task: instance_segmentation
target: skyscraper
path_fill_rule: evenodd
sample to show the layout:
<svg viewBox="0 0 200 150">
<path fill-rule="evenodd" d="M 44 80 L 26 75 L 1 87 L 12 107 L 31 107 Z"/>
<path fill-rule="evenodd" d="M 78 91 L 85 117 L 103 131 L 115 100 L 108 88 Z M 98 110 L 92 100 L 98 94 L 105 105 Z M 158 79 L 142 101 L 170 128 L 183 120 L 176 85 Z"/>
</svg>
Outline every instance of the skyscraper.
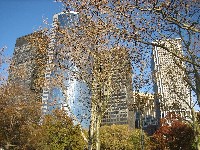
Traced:
<svg viewBox="0 0 200 150">
<path fill-rule="evenodd" d="M 22 85 L 28 89 L 32 90 L 37 93 L 38 97 L 36 98 L 41 101 L 42 88 L 44 84 L 44 78 L 43 74 L 45 70 L 46 58 L 46 53 L 48 42 L 48 37 L 43 34 L 43 31 L 39 31 L 28 35 L 20 37 L 16 41 L 14 52 L 12 60 L 10 67 L 8 81 L 11 84 L 15 84 Z"/>
<path fill-rule="evenodd" d="M 74 28 L 79 23 L 78 12 L 71 11 L 69 12 L 63 12 L 53 15 L 53 26 L 50 32 L 50 41 L 48 51 L 48 59 L 45 76 L 46 78 L 46 85 L 43 89 L 43 112 L 47 113 L 53 109 L 58 106 L 63 109 L 67 111 L 67 112 L 75 121 L 81 123 L 86 129 L 89 125 L 89 119 L 90 115 L 89 108 L 90 110 L 89 103 L 90 96 L 89 94 L 89 90 L 86 83 L 83 82 L 83 80 L 77 79 L 75 74 L 79 72 L 80 70 L 76 63 L 73 59 L 72 53 L 72 47 L 68 46 L 69 41 L 65 41 L 66 33 L 70 31 L 70 29 Z"/>
<path fill-rule="evenodd" d="M 133 100 L 132 99 L 132 82 L 131 65 L 129 55 L 127 50 L 123 48 L 114 48 L 109 51 L 105 51 L 99 52 L 98 57 L 98 61 L 94 59 L 94 64 L 95 68 L 93 71 L 94 84 L 92 92 L 92 97 L 94 97 L 101 100 L 98 101 L 103 104 L 102 105 L 102 111 L 104 111 L 102 121 L 102 125 L 123 124 L 129 124 L 130 126 L 134 126 L 133 123 L 134 116 L 130 115 L 130 113 L 128 109 L 128 103 Z"/>
<path fill-rule="evenodd" d="M 158 119 L 166 116 L 168 112 L 175 112 L 180 115 L 186 119 L 190 119 L 187 117 L 191 115 L 191 111 L 189 107 L 191 104 L 191 99 L 190 90 L 185 81 L 184 80 L 184 75 L 185 77 L 184 71 L 180 68 L 184 66 L 184 62 L 181 62 L 181 60 L 173 55 L 172 53 L 173 53 L 181 57 L 183 53 L 180 39 L 167 39 L 169 40 L 154 42 L 156 43 L 163 44 L 166 48 L 167 46 L 168 50 L 165 49 L 160 47 L 155 47 L 153 51 L 153 60 L 152 65 L 155 77 L 154 83 L 154 90 L 156 94 L 158 94 L 156 101 L 156 107 L 157 115 Z"/>
</svg>

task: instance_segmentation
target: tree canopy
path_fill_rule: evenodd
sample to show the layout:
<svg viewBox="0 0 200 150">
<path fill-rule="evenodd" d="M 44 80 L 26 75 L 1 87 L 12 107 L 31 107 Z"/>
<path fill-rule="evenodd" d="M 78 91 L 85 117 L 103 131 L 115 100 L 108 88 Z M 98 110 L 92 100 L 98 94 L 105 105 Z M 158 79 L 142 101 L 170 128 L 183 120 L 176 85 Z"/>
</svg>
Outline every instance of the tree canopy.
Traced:
<svg viewBox="0 0 200 150">
<path fill-rule="evenodd" d="M 152 141 L 154 146 L 156 146 L 152 149 L 161 150 L 165 149 L 176 150 L 181 150 L 179 149 L 190 150 L 195 149 L 195 145 L 194 140 L 195 139 L 194 130 L 191 125 L 185 122 L 180 120 L 180 117 L 177 117 L 173 114 L 169 115 L 168 116 L 168 117 L 161 119 L 161 124 L 160 128 L 156 131 L 152 137 Z"/>
</svg>

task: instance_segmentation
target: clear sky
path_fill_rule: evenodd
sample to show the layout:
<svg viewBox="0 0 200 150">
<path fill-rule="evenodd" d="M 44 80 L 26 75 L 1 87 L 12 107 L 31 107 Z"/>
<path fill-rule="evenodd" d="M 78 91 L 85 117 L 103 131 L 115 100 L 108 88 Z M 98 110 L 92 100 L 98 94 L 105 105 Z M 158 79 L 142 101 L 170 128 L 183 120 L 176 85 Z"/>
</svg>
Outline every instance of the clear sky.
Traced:
<svg viewBox="0 0 200 150">
<path fill-rule="evenodd" d="M 62 9 L 62 5 L 61 3 L 57 3 L 52 0 L 0 0 L 0 48 L 4 47 L 2 46 L 7 46 L 7 50 L 6 50 L 10 55 L 13 53 L 15 44 L 17 38 L 31 33 L 39 28 L 39 26 L 43 25 L 43 18 L 48 18 L 48 23 L 52 23 L 52 18 L 54 14 L 60 12 Z"/>
</svg>

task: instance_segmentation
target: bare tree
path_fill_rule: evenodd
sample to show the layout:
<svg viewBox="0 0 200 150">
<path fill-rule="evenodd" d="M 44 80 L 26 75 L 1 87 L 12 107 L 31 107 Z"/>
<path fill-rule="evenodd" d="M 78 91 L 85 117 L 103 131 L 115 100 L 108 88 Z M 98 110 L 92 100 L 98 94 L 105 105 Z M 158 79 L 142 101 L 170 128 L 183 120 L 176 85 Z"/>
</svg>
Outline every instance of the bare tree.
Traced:
<svg viewBox="0 0 200 150">
<path fill-rule="evenodd" d="M 187 64 L 185 70 L 188 76 L 185 80 L 192 88 L 198 96 L 199 86 L 199 79 L 198 75 L 199 65 L 199 56 L 198 58 L 199 50 L 199 34 L 200 30 L 199 23 L 199 1 L 192 1 L 191 3 L 187 1 L 167 1 L 165 2 L 157 0 L 155 1 L 141 1 L 143 0 L 131 1 L 127 0 L 122 2 L 118 1 L 106 0 L 104 1 L 83 1 L 79 3 L 75 1 L 62 1 L 66 6 L 67 8 L 75 10 L 85 14 L 91 18 L 98 20 L 98 19 L 103 23 L 109 25 L 110 35 L 112 35 L 114 40 L 110 43 L 117 43 L 116 39 L 121 40 L 121 44 L 131 45 L 131 43 L 144 43 L 140 45 L 140 51 L 145 52 L 143 51 L 148 51 L 144 49 L 152 49 L 152 47 L 157 46 L 163 48 L 168 52 L 172 53 L 176 57 L 180 59 Z M 175 38 L 181 38 L 184 52 L 182 56 L 177 55 L 175 51 L 171 50 L 162 43 L 153 43 L 159 40 L 173 39 Z"/>
<path fill-rule="evenodd" d="M 176 63 L 179 67 L 184 73 L 184 79 L 188 85 L 195 93 L 197 97 L 197 102 L 199 103 L 199 56 L 199 34 L 200 30 L 199 21 L 199 1 L 193 1 L 192 2 L 186 1 L 167 1 L 165 2 L 157 0 L 155 1 L 130 1 L 128 0 L 123 2 L 119 1 L 106 0 L 104 1 L 84 1 L 80 2 L 72 1 L 63 1 L 67 8 L 75 10 L 88 16 L 88 19 L 95 20 L 101 22 L 101 24 L 106 24 L 110 31 L 109 35 L 110 39 L 108 38 L 107 42 L 109 46 L 116 44 L 120 44 L 130 48 L 130 52 L 137 54 L 137 56 L 141 56 L 144 58 L 151 58 L 147 55 L 152 53 L 153 46 L 159 47 L 163 49 L 168 53 L 173 55 L 176 59 Z M 180 55 L 176 49 L 166 46 L 165 42 L 157 42 L 160 41 L 166 41 L 175 38 L 181 38 L 181 42 L 183 53 Z M 135 80 L 134 87 L 141 89 L 141 85 L 145 85 L 144 77 L 139 83 Z M 140 59 L 132 57 L 132 61 L 137 63 L 141 69 L 140 71 L 141 73 L 145 67 L 141 67 Z M 172 47 L 176 47 L 176 44 L 171 43 Z M 141 78 L 141 76 L 137 76 L 136 78 Z M 145 62 L 145 66 L 149 64 Z M 135 49 L 137 50 L 135 53 Z"/>
</svg>

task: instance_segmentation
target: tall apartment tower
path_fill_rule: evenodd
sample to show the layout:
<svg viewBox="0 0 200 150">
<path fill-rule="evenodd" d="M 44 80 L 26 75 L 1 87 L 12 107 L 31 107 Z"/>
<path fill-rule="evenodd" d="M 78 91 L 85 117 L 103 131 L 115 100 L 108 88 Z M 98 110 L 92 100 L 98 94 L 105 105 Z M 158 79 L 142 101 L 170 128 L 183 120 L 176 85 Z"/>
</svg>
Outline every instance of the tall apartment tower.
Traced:
<svg viewBox="0 0 200 150">
<path fill-rule="evenodd" d="M 123 124 L 129 124 L 130 126 L 134 126 L 134 121 L 132 121 L 134 118 L 133 113 L 131 116 L 128 108 L 128 104 L 132 99 L 132 70 L 128 52 L 127 53 L 126 49 L 120 48 L 115 48 L 108 51 L 99 52 L 98 57 L 99 60 L 97 62 L 94 57 L 94 64 L 99 67 L 97 67 L 93 70 L 94 78 L 94 88 L 92 91 L 92 97 L 98 97 L 98 99 L 101 99 L 101 103 L 105 106 L 104 111 L 105 111 L 101 122 L 102 125 Z M 103 105 L 102 108 L 103 110 Z"/>
<path fill-rule="evenodd" d="M 16 84 L 20 85 L 37 93 L 37 99 L 41 101 L 42 92 L 42 88 L 44 84 L 44 78 L 43 74 L 45 70 L 46 56 L 47 45 L 48 37 L 43 34 L 43 31 L 39 31 L 28 35 L 17 38 L 16 42 L 13 56 L 12 61 L 10 67 L 8 81 L 11 84 Z"/>
<path fill-rule="evenodd" d="M 177 55 L 182 56 L 183 53 L 180 39 L 168 39 L 168 40 L 156 42 L 157 43 L 162 44 L 168 48 L 169 51 L 166 50 L 162 48 L 158 47 L 154 47 L 153 53 L 153 57 L 152 66 L 154 70 L 154 78 L 155 76 L 154 85 L 154 90 L 157 96 L 156 101 L 155 99 L 156 105 L 156 111 L 157 117 L 158 119 L 166 116 L 168 112 L 174 112 L 178 114 L 182 117 L 186 119 L 190 119 L 187 117 L 191 115 L 191 111 L 189 107 L 191 104 L 191 99 L 190 90 L 185 81 L 184 80 L 184 75 L 185 77 L 184 71 L 180 68 L 184 66 L 184 62 L 181 62 L 177 57 L 173 56 L 173 54 L 169 52 L 170 51 L 176 54 Z"/>
</svg>

